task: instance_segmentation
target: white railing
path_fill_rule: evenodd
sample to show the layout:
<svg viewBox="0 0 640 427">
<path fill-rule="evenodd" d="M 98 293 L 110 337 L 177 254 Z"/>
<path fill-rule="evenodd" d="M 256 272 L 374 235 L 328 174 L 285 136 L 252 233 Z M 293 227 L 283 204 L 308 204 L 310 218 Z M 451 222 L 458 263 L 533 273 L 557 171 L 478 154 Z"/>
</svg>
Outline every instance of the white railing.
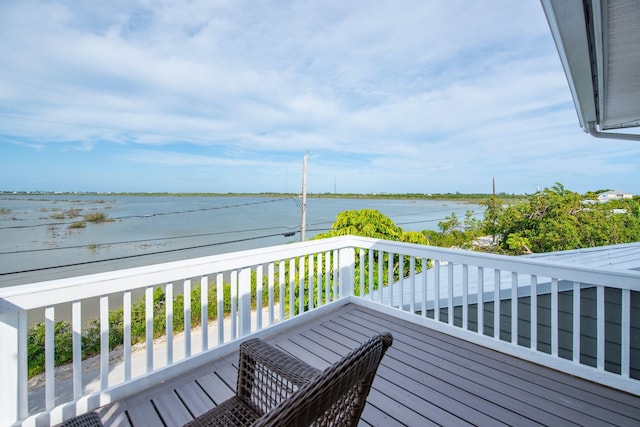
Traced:
<svg viewBox="0 0 640 427">
<path fill-rule="evenodd" d="M 640 289 L 640 272 L 615 272 L 561 265 L 540 261 L 347 236 L 241 252 L 9 288 L 0 289 L 0 424 L 55 423 L 127 396 L 236 349 L 238 338 L 284 328 L 305 312 L 323 313 L 334 305 L 350 302 L 365 304 L 427 326 L 608 385 L 640 394 L 638 375 L 640 367 L 630 356 L 639 350 L 633 346 L 631 319 L 639 316 L 631 301 Z M 44 322 L 44 387 L 29 387 L 28 375 L 29 325 Z M 67 320 L 72 343 L 72 373 L 68 379 L 60 379 L 55 372 L 56 325 L 60 319 Z M 93 335 L 100 335 L 96 375 L 86 372 L 88 360 L 82 360 L 83 338 L 86 346 L 88 321 L 95 316 Z M 110 361 L 110 339 L 120 344 L 121 360 Z M 142 350 L 136 352 L 131 337 L 142 339 Z M 163 345 L 153 344 L 157 335 L 163 335 Z"/>
<path fill-rule="evenodd" d="M 640 345 L 637 339 L 640 333 L 640 272 L 628 270 L 606 270 L 519 257 L 513 257 L 358 238 L 354 238 L 356 257 L 354 289 L 362 298 L 393 308 L 397 316 L 399 309 L 407 320 L 419 322 L 452 335 L 610 386 L 640 395 Z"/>
<path fill-rule="evenodd" d="M 353 254 L 345 239 L 327 239 L 202 258 L 0 289 L 0 426 L 20 420 L 23 425 L 54 424 L 128 395 L 190 368 L 190 361 L 202 363 L 208 357 L 214 357 L 209 350 L 266 328 L 337 300 L 341 294 L 351 294 Z M 44 382 L 44 387 L 29 387 L 29 329 L 36 323 L 44 324 Z M 54 368 L 60 350 L 56 336 L 64 327 L 70 340 L 72 357 L 70 378 L 61 379 Z M 93 340 L 99 342 L 98 368 L 94 373 L 86 374 L 88 361 L 83 359 L 83 350 L 88 340 L 87 324 L 93 317 Z M 120 360 L 110 362 L 110 341 L 118 337 Z M 158 335 L 162 335 L 163 345 L 153 344 Z M 141 344 L 132 346 L 132 337 L 141 339 Z"/>
</svg>

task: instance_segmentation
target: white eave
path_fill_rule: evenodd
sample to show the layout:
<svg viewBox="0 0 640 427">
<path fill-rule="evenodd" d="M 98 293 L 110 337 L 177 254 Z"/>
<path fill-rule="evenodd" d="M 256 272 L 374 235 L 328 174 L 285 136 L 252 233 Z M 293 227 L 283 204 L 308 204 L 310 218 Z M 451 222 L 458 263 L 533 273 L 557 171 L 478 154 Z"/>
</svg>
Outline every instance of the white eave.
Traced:
<svg viewBox="0 0 640 427">
<path fill-rule="evenodd" d="M 640 132 L 629 128 L 640 128 L 640 0 L 541 0 L 569 85 L 581 126 L 587 132 L 598 137 L 640 140 Z"/>
</svg>

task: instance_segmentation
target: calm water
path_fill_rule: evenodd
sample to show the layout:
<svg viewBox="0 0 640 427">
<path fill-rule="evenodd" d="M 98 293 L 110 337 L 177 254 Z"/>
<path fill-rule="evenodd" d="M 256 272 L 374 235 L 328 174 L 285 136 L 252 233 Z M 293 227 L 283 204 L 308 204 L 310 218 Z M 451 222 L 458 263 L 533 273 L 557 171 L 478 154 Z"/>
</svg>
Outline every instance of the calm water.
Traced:
<svg viewBox="0 0 640 427">
<path fill-rule="evenodd" d="M 15 285 L 188 258 L 282 244 L 300 240 L 301 207 L 299 199 L 283 199 L 244 197 L 176 197 L 128 196 L 124 197 L 104 196 L 0 196 L 0 287 Z M 434 201 L 338 199 L 307 199 L 307 239 L 329 228 L 338 213 L 345 210 L 370 208 L 379 210 L 407 230 L 437 229 L 437 222 L 453 212 L 462 218 L 468 209 L 481 214 L 482 207 L 463 203 Z M 68 225 L 91 213 L 105 213 L 112 222 L 88 223 L 84 229 L 70 229 Z M 296 235 L 288 237 L 283 235 L 295 231 Z M 178 250 L 186 247 L 198 247 L 190 250 Z M 106 262 L 97 261 L 120 258 Z"/>
</svg>

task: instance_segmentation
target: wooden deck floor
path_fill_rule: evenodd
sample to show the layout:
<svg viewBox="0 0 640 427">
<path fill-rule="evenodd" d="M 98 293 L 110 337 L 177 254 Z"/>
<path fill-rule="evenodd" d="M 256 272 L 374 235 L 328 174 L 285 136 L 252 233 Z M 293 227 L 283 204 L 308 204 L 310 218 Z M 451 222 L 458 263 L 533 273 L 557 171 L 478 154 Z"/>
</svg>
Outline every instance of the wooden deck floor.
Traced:
<svg viewBox="0 0 640 427">
<path fill-rule="evenodd" d="M 599 425 L 640 426 L 640 398 L 567 375 L 421 327 L 369 309 L 349 304 L 322 318 L 288 333 L 270 337 L 267 341 L 323 370 L 375 332 L 390 331 L 394 337 L 394 342 L 382 362 L 361 421 L 363 426 L 496 425 Z M 237 355 L 235 354 L 146 392 L 98 410 L 106 426 L 124 425 L 141 426 L 181 425 L 232 395 L 235 386 Z"/>
</svg>

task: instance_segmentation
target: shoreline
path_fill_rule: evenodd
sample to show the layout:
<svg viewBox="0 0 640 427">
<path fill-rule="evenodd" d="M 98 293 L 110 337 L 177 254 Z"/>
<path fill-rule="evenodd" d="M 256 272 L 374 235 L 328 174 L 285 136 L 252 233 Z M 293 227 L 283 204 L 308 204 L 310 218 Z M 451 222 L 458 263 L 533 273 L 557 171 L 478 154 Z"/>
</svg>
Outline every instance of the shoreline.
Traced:
<svg viewBox="0 0 640 427">
<path fill-rule="evenodd" d="M 160 192 L 64 192 L 42 191 L 0 191 L 0 198 L 8 196 L 20 197 L 29 196 L 87 196 L 106 197 L 110 196 L 125 197 L 253 197 L 276 198 L 299 198 L 299 193 L 264 192 L 258 193 L 210 193 L 188 192 L 182 193 Z M 489 193 L 470 193 L 466 194 L 458 193 L 307 193 L 306 198 L 325 199 L 346 199 L 379 200 L 421 200 L 444 201 L 453 201 L 471 203 L 477 203 L 493 196 Z M 527 198 L 528 194 L 508 194 L 503 193 L 495 195 L 502 200 L 518 200 Z"/>
</svg>

